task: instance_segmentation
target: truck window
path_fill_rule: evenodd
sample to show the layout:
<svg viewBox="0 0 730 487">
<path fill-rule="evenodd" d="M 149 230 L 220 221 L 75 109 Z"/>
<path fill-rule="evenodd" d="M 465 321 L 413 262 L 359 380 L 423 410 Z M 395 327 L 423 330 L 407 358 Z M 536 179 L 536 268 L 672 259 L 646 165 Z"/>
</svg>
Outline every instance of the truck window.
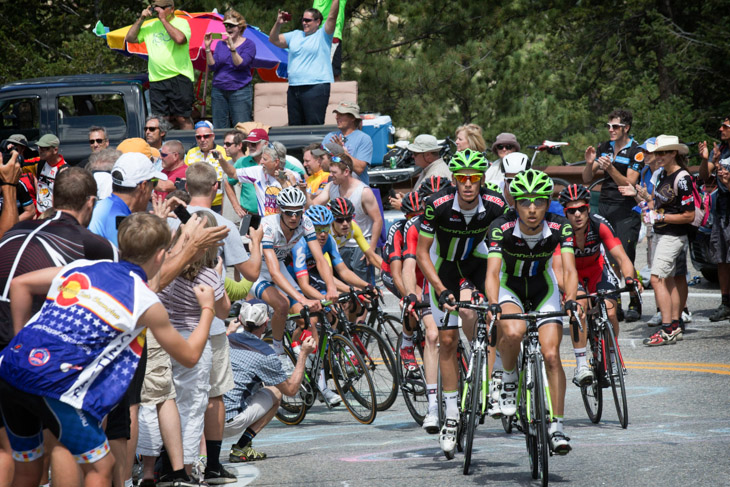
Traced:
<svg viewBox="0 0 730 487">
<path fill-rule="evenodd" d="M 40 120 L 39 97 L 23 97 L 25 98 L 7 99 L 0 102 L 0 113 L 2 117 L 0 128 L 0 140 L 3 140 L 13 134 L 19 133 L 25 135 L 28 140 L 38 140 L 40 133 Z"/>
<path fill-rule="evenodd" d="M 105 93 L 103 94 L 85 94 L 63 95 L 57 98 L 58 111 L 57 116 L 58 137 L 63 142 L 79 142 L 88 143 L 88 129 L 93 126 L 100 126 L 106 128 L 110 140 L 114 145 L 127 137 L 127 117 L 123 94 Z"/>
</svg>

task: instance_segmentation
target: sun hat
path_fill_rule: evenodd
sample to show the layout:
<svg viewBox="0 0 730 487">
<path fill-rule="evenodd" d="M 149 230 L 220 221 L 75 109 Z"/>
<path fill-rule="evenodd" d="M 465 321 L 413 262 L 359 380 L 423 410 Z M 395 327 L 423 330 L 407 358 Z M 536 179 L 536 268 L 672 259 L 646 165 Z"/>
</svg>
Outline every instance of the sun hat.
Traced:
<svg viewBox="0 0 730 487">
<path fill-rule="evenodd" d="M 520 144 L 518 142 L 515 135 L 511 133 L 500 133 L 496 138 L 494 142 L 491 147 L 492 152 L 496 152 L 496 145 L 505 145 L 509 144 L 515 147 L 517 151 L 521 150 Z"/>
<path fill-rule="evenodd" d="M 677 136 L 667 135 L 658 135 L 654 144 L 647 144 L 647 148 L 649 152 L 664 151 L 678 151 L 678 154 L 687 155 L 689 151 L 688 146 L 679 142 L 679 138 Z"/>
<path fill-rule="evenodd" d="M 361 119 L 360 113 L 360 109 L 358 104 L 351 102 L 345 102 L 343 101 L 338 104 L 333 111 L 335 113 L 345 114 L 349 114 L 353 115 L 355 119 Z"/>
<path fill-rule="evenodd" d="M 433 135 L 427 134 L 421 134 L 416 137 L 412 143 L 407 146 L 407 150 L 414 153 L 420 153 L 435 152 L 440 151 L 441 147 L 438 143 L 438 140 Z"/>
</svg>

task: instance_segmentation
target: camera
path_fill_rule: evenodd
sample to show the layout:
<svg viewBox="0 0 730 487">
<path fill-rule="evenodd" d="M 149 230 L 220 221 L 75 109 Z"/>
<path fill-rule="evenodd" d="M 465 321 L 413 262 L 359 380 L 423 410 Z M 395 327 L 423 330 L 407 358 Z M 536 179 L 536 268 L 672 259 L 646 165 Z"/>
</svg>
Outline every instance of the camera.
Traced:
<svg viewBox="0 0 730 487">
<path fill-rule="evenodd" d="M 14 142 L 6 139 L 0 142 L 0 154 L 2 157 L 3 164 L 7 164 L 10 160 L 12 156 L 12 151 L 14 150 L 18 152 L 17 163 L 23 164 L 24 160 Z"/>
</svg>

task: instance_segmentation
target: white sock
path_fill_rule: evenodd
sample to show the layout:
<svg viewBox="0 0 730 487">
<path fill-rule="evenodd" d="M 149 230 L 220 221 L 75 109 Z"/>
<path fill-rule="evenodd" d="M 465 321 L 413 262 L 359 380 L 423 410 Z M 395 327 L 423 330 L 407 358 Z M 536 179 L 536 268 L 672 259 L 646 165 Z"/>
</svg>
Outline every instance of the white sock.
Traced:
<svg viewBox="0 0 730 487">
<path fill-rule="evenodd" d="M 130 478 L 124 481 L 124 487 L 133 487 L 133 480 L 134 479 Z"/>
<path fill-rule="evenodd" d="M 437 384 L 427 384 L 427 390 L 428 408 L 429 412 L 437 411 L 438 407 L 437 402 Z"/>
<path fill-rule="evenodd" d="M 586 352 L 586 347 L 582 347 L 584 348 L 574 348 L 574 353 L 576 358 L 577 366 L 577 367 L 581 367 L 582 366 L 587 365 Z"/>
<path fill-rule="evenodd" d="M 325 370 L 321 369 L 318 381 L 318 387 L 319 387 L 321 391 L 327 390 L 327 386 L 324 371 Z"/>
<path fill-rule="evenodd" d="M 413 339 L 412 341 L 413 336 L 411 335 L 406 335 L 405 330 L 402 334 L 402 338 L 401 349 L 414 346 L 413 345 Z"/>
<path fill-rule="evenodd" d="M 494 364 L 493 367 L 494 370 L 503 370 L 503 366 L 501 356 L 499 352 L 500 351 L 496 351 Z"/>
<path fill-rule="evenodd" d="M 554 421 L 550 423 L 549 428 L 548 434 L 551 435 L 555 432 L 558 431 L 563 432 L 563 424 L 564 418 L 562 417 L 554 416 Z"/>
<path fill-rule="evenodd" d="M 516 383 L 518 379 L 518 375 L 516 367 L 515 369 L 514 369 L 510 371 L 504 370 L 502 377 L 503 384 L 504 383 Z"/>
<path fill-rule="evenodd" d="M 457 419 L 459 416 L 457 401 L 458 395 L 458 391 L 444 391 L 443 394 L 445 405 L 445 414 L 446 418 Z"/>
<path fill-rule="evenodd" d="M 273 341 L 272 339 L 272 347 L 277 354 L 280 355 L 285 354 L 285 352 L 283 346 L 283 341 L 274 339 Z"/>
</svg>

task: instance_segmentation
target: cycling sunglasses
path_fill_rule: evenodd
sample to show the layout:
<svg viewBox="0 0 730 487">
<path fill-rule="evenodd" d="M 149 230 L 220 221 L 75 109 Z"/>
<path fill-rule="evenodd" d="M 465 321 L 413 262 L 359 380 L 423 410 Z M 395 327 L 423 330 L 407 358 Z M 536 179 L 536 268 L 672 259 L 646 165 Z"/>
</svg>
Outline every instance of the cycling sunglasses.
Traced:
<svg viewBox="0 0 730 487">
<path fill-rule="evenodd" d="M 352 215 L 348 217 L 345 217 L 335 218 L 334 221 L 340 224 L 347 222 L 350 223 L 353 219 Z"/>
<path fill-rule="evenodd" d="M 468 181 L 472 183 L 478 183 L 483 178 L 483 174 L 465 174 L 457 173 L 453 176 L 458 182 L 463 184 Z"/>
<path fill-rule="evenodd" d="M 624 127 L 627 125 L 622 123 L 617 124 L 613 124 L 607 123 L 607 126 L 609 130 L 613 130 L 616 131 L 620 129 L 618 128 Z"/>
<path fill-rule="evenodd" d="M 565 208 L 565 213 L 568 215 L 574 215 L 577 213 L 585 213 L 589 212 L 590 206 L 588 205 L 583 205 L 569 208 Z"/>
<path fill-rule="evenodd" d="M 330 230 L 330 226 L 328 225 L 318 226 L 320 225 L 316 225 L 314 226 L 315 232 L 316 234 L 325 233 L 329 233 Z"/>
<path fill-rule="evenodd" d="M 547 206 L 548 202 L 548 198 L 542 197 L 534 197 L 532 198 L 524 198 L 516 199 L 516 203 L 520 206 L 524 208 L 529 208 L 533 203 L 537 209 L 542 208 Z"/>
<path fill-rule="evenodd" d="M 289 217 L 300 217 L 304 210 L 300 209 L 301 210 L 282 210 L 283 214 Z"/>
</svg>

